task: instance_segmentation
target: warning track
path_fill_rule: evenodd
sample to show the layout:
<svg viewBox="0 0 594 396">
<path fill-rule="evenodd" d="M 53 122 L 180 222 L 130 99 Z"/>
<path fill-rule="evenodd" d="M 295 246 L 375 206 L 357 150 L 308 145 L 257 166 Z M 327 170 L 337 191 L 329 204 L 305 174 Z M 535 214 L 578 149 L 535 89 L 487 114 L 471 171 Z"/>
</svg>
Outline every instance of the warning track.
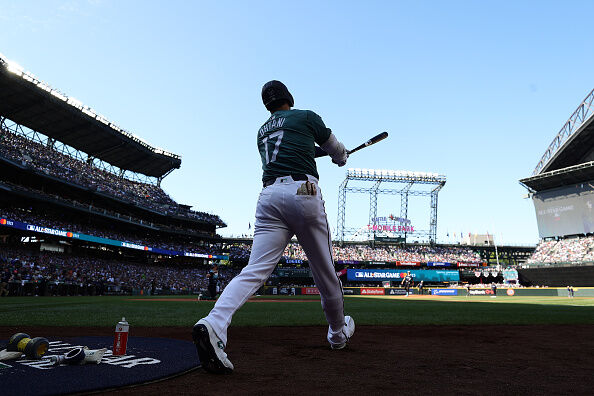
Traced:
<svg viewBox="0 0 594 396">
<path fill-rule="evenodd" d="M 139 298 L 137 299 L 125 299 L 128 301 L 148 301 L 171 302 L 214 302 L 214 300 L 199 300 L 195 298 Z M 257 302 L 261 303 L 272 302 L 280 302 L 287 303 L 285 302 L 294 303 L 303 303 L 320 302 L 320 299 L 259 299 L 256 298 L 252 299 L 248 299 L 247 302 Z"/>
</svg>

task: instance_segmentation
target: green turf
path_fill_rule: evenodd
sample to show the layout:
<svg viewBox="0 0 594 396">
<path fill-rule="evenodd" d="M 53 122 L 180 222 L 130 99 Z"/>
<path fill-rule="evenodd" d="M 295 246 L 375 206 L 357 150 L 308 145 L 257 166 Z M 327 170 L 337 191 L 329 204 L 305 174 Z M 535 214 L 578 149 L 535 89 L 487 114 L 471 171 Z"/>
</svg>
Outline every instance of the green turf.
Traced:
<svg viewBox="0 0 594 396">
<path fill-rule="evenodd" d="M 594 298 L 578 298 L 571 300 L 561 297 L 499 297 L 495 299 L 488 297 L 464 297 L 388 298 L 348 296 L 345 300 L 345 311 L 355 317 L 358 325 L 406 325 L 511 324 L 594 324 Z M 133 326 L 190 326 L 212 308 L 214 302 L 200 301 L 176 301 L 172 297 L 165 301 L 149 301 L 149 297 L 40 297 L 0 298 L 0 325 L 83 326 L 114 326 L 123 315 Z M 324 325 L 325 321 L 318 298 L 305 297 L 282 297 L 283 302 L 249 302 L 235 314 L 233 325 L 246 326 Z M 263 296 L 261 300 L 272 299 Z"/>
</svg>

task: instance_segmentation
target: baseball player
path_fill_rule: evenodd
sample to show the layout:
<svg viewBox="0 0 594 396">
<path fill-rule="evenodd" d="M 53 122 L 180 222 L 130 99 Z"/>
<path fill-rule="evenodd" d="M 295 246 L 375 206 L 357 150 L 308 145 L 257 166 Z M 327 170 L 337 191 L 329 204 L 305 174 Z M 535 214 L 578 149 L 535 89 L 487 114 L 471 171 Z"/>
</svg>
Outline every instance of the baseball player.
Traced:
<svg viewBox="0 0 594 396">
<path fill-rule="evenodd" d="M 215 298 L 216 300 L 217 290 L 217 285 L 219 277 L 218 268 L 219 267 L 215 264 L 212 268 L 207 275 L 208 282 L 208 286 L 209 298 L 214 300 Z"/>
<path fill-rule="evenodd" d="M 318 179 L 318 174 L 315 161 L 316 143 L 331 157 L 333 162 L 339 166 L 345 166 L 348 155 L 344 146 L 324 124 L 320 116 L 311 111 L 293 109 L 294 99 L 285 85 L 279 81 L 273 80 L 264 85 L 262 91 L 262 101 L 271 115 L 257 132 L 257 144 L 262 163 L 263 177 L 263 187 L 257 203 L 252 249 L 248 265 L 227 286 L 208 315 L 197 322 L 193 329 L 193 338 L 203 368 L 210 372 L 219 374 L 232 372 L 234 367 L 224 351 L 227 341 L 227 330 L 234 314 L 259 287 L 263 284 L 273 271 L 290 239 L 295 235 L 306 253 L 315 283 L 320 292 L 322 307 L 329 325 L 327 339 L 332 349 L 343 349 L 354 332 L 355 324 L 353 318 L 344 315 L 342 286 L 333 266 L 331 236 Z"/>
<path fill-rule="evenodd" d="M 406 292 L 406 296 L 408 297 L 410 292 L 410 288 L 412 283 L 412 277 L 410 271 L 407 271 L 407 272 L 406 276 L 402 279 L 401 284 L 401 286 L 404 285 Z"/>
</svg>

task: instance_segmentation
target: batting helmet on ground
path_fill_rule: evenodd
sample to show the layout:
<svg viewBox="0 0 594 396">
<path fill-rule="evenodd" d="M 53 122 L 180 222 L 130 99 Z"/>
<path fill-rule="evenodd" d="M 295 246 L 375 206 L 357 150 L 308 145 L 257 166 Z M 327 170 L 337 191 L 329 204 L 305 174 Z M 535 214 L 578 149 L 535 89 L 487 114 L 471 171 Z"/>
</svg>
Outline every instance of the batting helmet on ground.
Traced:
<svg viewBox="0 0 594 396">
<path fill-rule="evenodd" d="M 262 91 L 262 97 L 263 103 L 268 110 L 272 110 L 279 105 L 281 101 L 286 101 L 290 107 L 294 107 L 294 101 L 293 97 L 286 86 L 282 82 L 275 80 L 273 80 L 268 82 L 263 86 Z"/>
</svg>

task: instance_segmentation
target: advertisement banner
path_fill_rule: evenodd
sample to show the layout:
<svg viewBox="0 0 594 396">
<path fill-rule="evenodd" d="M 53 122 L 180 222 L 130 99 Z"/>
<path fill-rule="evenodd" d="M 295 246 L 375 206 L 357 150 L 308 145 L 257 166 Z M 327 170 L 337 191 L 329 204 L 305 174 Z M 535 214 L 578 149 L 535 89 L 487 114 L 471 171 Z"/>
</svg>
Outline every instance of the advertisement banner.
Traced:
<svg viewBox="0 0 594 396">
<path fill-rule="evenodd" d="M 472 295 L 492 295 L 495 293 L 490 289 L 470 289 L 469 294 Z"/>
<path fill-rule="evenodd" d="M 427 265 L 429 267 L 447 267 L 451 266 L 451 263 L 447 262 L 428 262 Z"/>
<path fill-rule="evenodd" d="M 212 255 L 197 253 L 170 250 L 150 247 L 129 242 L 113 240 L 111 239 L 62 230 L 55 229 L 48 227 L 24 223 L 3 218 L 0 218 L 0 225 L 26 231 L 52 235 L 60 237 L 76 239 L 100 244 L 127 248 L 131 249 L 148 251 L 159 254 L 163 254 L 173 256 L 182 256 L 202 258 L 213 259 L 228 260 L 228 256 L 218 255 Z"/>
<path fill-rule="evenodd" d="M 385 293 L 385 289 L 383 288 L 363 288 L 360 290 L 360 294 L 363 295 L 384 295 Z"/>
<path fill-rule="evenodd" d="M 363 263 L 364 262 L 353 260 L 337 260 L 336 262 L 339 264 L 349 264 L 354 265 Z"/>
<path fill-rule="evenodd" d="M 420 262 L 408 261 L 398 261 L 397 264 L 399 266 L 420 266 L 421 264 Z"/>
<path fill-rule="evenodd" d="M 350 281 L 377 281 L 377 282 L 389 280 L 401 281 L 406 275 L 409 271 L 415 283 L 422 280 L 426 282 L 455 282 L 460 281 L 459 271 L 455 270 L 408 270 L 410 271 L 384 269 L 380 270 L 366 269 L 347 269 L 347 279 Z"/>
<path fill-rule="evenodd" d="M 406 290 L 404 289 L 388 288 L 390 289 L 385 289 L 385 293 L 388 295 L 406 295 Z"/>
<path fill-rule="evenodd" d="M 459 268 L 472 267 L 477 267 L 481 265 L 478 263 L 470 263 L 458 262 L 457 265 Z"/>
<path fill-rule="evenodd" d="M 318 289 L 315 287 L 303 287 L 305 288 L 301 288 L 301 294 L 304 295 L 318 295 L 320 294 Z"/>
<path fill-rule="evenodd" d="M 432 295 L 447 295 L 449 296 L 458 295 L 458 289 L 432 289 L 431 292 Z"/>
<path fill-rule="evenodd" d="M 312 276 L 309 268 L 277 268 L 274 272 L 275 275 L 280 278 L 311 278 Z"/>
</svg>

